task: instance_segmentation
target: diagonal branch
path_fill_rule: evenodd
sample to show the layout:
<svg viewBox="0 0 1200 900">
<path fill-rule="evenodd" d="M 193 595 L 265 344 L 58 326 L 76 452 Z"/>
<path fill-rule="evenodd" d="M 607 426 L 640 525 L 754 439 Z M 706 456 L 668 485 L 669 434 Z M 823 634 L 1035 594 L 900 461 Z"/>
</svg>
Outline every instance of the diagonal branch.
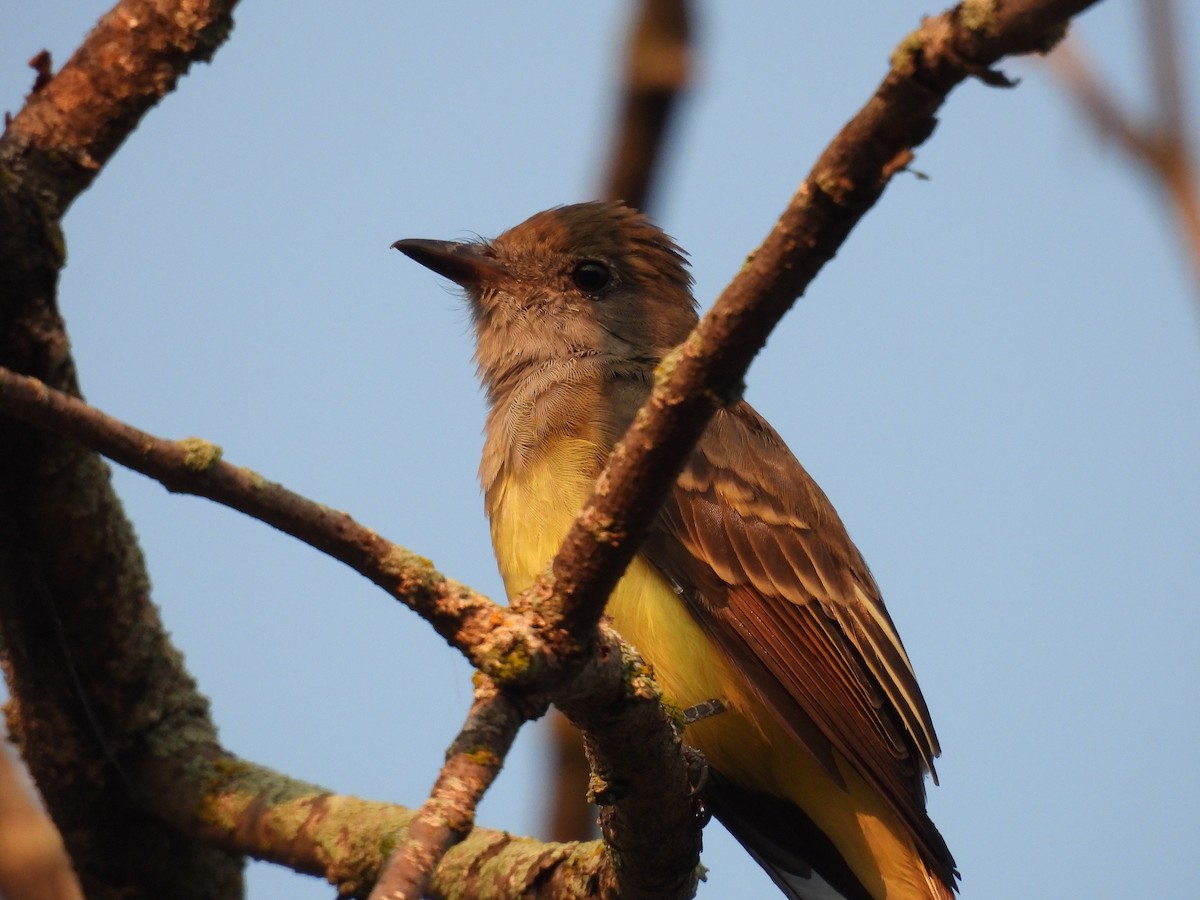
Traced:
<svg viewBox="0 0 1200 900">
<path fill-rule="evenodd" d="M 447 753 L 447 757 L 428 798 L 409 825 L 406 837 L 391 855 L 369 896 L 369 900 L 403 900 L 425 896 L 435 868 L 449 849 L 466 838 L 473 828 L 476 807 L 500 770 L 521 725 L 545 711 L 543 706 L 528 710 L 519 708 L 484 676 L 477 676 L 474 701 L 464 724 Z"/>
<path fill-rule="evenodd" d="M 160 816 L 181 830 L 211 844 L 285 866 L 302 873 L 324 878 L 337 886 L 341 897 L 365 896 L 398 837 L 405 838 L 416 813 L 401 806 L 341 795 L 213 748 L 197 746 L 188 751 L 148 760 L 143 791 Z M 602 879 L 607 860 L 595 844 L 548 844 L 477 826 L 465 841 L 451 849 L 431 880 L 428 896 L 435 898 L 500 898 L 520 895 L 548 899 L 586 896 L 591 885 Z M 479 859 L 488 859 L 488 866 L 478 866 Z"/>
<path fill-rule="evenodd" d="M 223 461 L 221 448 L 197 437 L 172 442 L 131 427 L 73 397 L 50 388 L 38 380 L 0 369 L 0 408 L 25 422 L 67 436 L 126 466 L 158 480 L 170 491 L 202 496 L 252 516 L 308 544 L 359 572 L 416 611 L 478 668 L 491 670 L 513 661 L 509 655 L 516 652 L 523 659 L 529 652 L 520 636 L 510 634 L 522 626 L 507 610 L 462 584 L 439 574 L 428 560 L 386 540 L 345 513 L 314 502 L 248 469 Z"/>
<path fill-rule="evenodd" d="M 935 18 L 928 19 L 894 51 L 891 69 L 870 100 L 828 146 L 773 229 L 683 345 L 661 365 L 655 391 L 611 456 L 592 496 L 571 529 L 550 570 L 528 591 L 528 600 L 552 620 L 560 620 L 578 648 L 585 648 L 608 596 L 629 563 L 680 467 L 717 407 L 737 397 L 745 371 L 770 332 L 877 199 L 893 176 L 909 164 L 914 151 L 934 130 L 937 111 L 953 88 L 972 75 L 992 84 L 1009 83 L 990 67 L 1008 53 L 1047 52 L 1065 33 L 1067 20 L 1095 0 L 1010 0 L 1001 4 L 970 0 Z"/>
<path fill-rule="evenodd" d="M 1183 94 L 1179 30 L 1174 20 L 1175 4 L 1169 0 L 1144 0 L 1143 7 L 1146 15 L 1147 63 L 1153 84 L 1155 109 L 1147 122 L 1120 106 L 1112 89 L 1105 84 L 1077 41 L 1065 42 L 1050 59 L 1056 72 L 1078 107 L 1103 138 L 1113 142 L 1158 183 L 1175 210 L 1197 290 L 1196 299 L 1200 304 L 1200 180 L 1193 151 L 1193 142 Z"/>
<path fill-rule="evenodd" d="M 50 63 L 46 55 L 43 74 L 20 112 L 9 124 L 0 145 L 0 162 L 21 172 L 32 193 L 40 195 L 51 218 L 60 218 L 154 105 L 172 90 L 194 62 L 209 61 L 231 31 L 236 0 L 122 0 L 100 20 L 62 70 L 47 80 L 43 76 Z"/>
</svg>

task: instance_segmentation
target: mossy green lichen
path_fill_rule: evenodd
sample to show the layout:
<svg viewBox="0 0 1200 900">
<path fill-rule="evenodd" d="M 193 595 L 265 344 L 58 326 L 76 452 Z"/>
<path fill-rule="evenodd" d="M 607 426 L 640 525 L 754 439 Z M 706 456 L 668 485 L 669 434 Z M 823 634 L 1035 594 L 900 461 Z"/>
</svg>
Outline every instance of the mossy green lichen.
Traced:
<svg viewBox="0 0 1200 900">
<path fill-rule="evenodd" d="M 959 9 L 959 15 L 962 25 L 970 30 L 989 35 L 993 33 L 998 7 L 997 0 L 964 0 Z"/>
<path fill-rule="evenodd" d="M 381 562 L 381 569 L 388 575 L 403 581 L 410 589 L 432 590 L 441 576 L 430 559 L 419 555 L 403 547 L 394 546 Z"/>
<path fill-rule="evenodd" d="M 924 41 L 920 30 L 915 30 L 906 36 L 892 53 L 890 61 L 894 70 L 901 74 L 911 74 L 915 69 L 924 49 Z"/>
<path fill-rule="evenodd" d="M 637 651 L 628 645 L 622 644 L 622 662 L 626 684 L 628 685 L 630 696 L 643 700 L 662 699 L 661 689 L 654 679 L 653 668 L 641 658 Z"/>
<path fill-rule="evenodd" d="M 475 765 L 487 768 L 499 768 L 501 761 L 495 752 L 486 747 L 475 747 L 464 751 L 464 754 L 471 763 Z"/>
<path fill-rule="evenodd" d="M 213 466 L 221 459 L 223 452 L 221 447 L 199 437 L 188 437 L 178 442 L 185 452 L 184 461 L 185 467 L 195 472 L 205 472 Z"/>
<path fill-rule="evenodd" d="M 669 699 L 664 697 L 659 701 L 677 729 L 682 733 L 687 723 L 685 709 Z"/>
<path fill-rule="evenodd" d="M 525 646 L 517 644 L 508 646 L 502 649 L 496 648 L 484 654 L 482 667 L 498 685 L 505 686 L 516 685 L 526 680 L 534 665 L 534 659 Z"/>
<path fill-rule="evenodd" d="M 247 467 L 241 467 L 240 470 L 249 482 L 251 489 L 256 491 L 260 491 L 270 486 L 271 482 L 259 473 Z"/>
</svg>

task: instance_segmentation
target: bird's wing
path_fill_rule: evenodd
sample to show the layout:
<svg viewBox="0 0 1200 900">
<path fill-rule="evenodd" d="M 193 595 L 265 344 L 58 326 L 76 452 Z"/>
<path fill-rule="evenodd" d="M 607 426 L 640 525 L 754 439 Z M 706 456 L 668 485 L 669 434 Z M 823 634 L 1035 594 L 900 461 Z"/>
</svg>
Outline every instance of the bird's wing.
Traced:
<svg viewBox="0 0 1200 900">
<path fill-rule="evenodd" d="M 930 717 L 905 650 L 866 565 L 827 498 L 772 429 L 747 403 L 718 412 L 678 480 L 643 550 L 646 558 L 680 589 L 693 614 L 758 696 L 839 781 L 828 747 L 836 748 L 892 805 L 934 859 L 941 857 L 945 846 L 924 810 L 924 775 L 940 750 Z"/>
</svg>

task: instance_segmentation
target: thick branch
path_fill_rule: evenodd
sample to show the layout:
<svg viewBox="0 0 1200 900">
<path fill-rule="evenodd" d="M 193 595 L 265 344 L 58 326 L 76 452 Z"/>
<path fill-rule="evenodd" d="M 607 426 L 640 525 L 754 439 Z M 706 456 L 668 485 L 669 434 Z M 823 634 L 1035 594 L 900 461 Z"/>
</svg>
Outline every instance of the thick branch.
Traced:
<svg viewBox="0 0 1200 900">
<path fill-rule="evenodd" d="M 343 896 L 365 896 L 397 840 L 403 840 L 415 814 L 404 807 L 340 795 L 219 751 L 199 746 L 146 762 L 145 802 L 182 830 L 208 842 L 331 881 Z M 547 844 L 477 826 L 466 840 L 451 850 L 431 880 L 429 897 L 450 899 L 497 900 L 519 896 L 543 898 L 574 898 L 597 895 L 594 889 L 608 863 L 595 844 Z"/>
<path fill-rule="evenodd" d="M 210 60 L 233 26 L 232 12 L 237 0 L 122 0 L 99 21 L 59 74 L 39 83 L 0 141 L 0 165 L 20 173 L 30 193 L 40 195 L 51 218 L 58 219 L 89 184 L 149 109 L 171 90 L 194 62 Z"/>
<path fill-rule="evenodd" d="M 667 721 L 650 669 L 606 627 L 602 627 L 590 666 L 618 659 L 625 674 L 621 684 L 586 686 L 591 679 L 578 678 L 554 694 L 554 702 L 584 734 L 593 773 L 590 794 L 600 808 L 605 845 L 615 871 L 611 887 L 621 898 L 656 900 L 694 896 L 703 822 L 697 816 L 693 793 L 698 777 L 680 762 L 685 759 L 678 722 Z"/>
<path fill-rule="evenodd" d="M 130 802 L 127 780 L 135 773 L 128 754 L 169 732 L 212 733 L 207 707 L 166 636 L 150 598 L 145 565 L 101 459 L 76 443 L 5 423 L 0 428 L 0 639 L 11 696 L 6 711 L 9 727 L 57 823 L 88 898 L 151 896 L 231 898 L 241 893 L 241 860 L 170 830 Z M 33 93 L 0 140 L 0 363 L 74 395 L 79 391 L 56 299 L 57 281 L 65 250 L 58 219 L 146 112 L 195 60 L 209 57 L 228 29 L 231 2 L 123 0 L 105 17 L 60 74 L 48 79 L 49 61 L 39 55 L 39 77 Z"/>
<path fill-rule="evenodd" d="M 595 663 L 584 668 L 574 691 L 561 697 L 566 710 L 580 714 L 582 726 L 606 737 L 605 753 L 616 747 L 617 756 L 604 756 L 597 767 L 616 776 L 606 785 L 598 802 L 614 807 L 613 815 L 631 819 L 621 837 L 638 845 L 616 852 L 602 844 L 569 845 L 544 843 L 475 827 L 467 838 L 447 851 L 430 880 L 430 896 L 463 898 L 578 897 L 666 898 L 692 895 L 699 847 L 699 823 L 690 819 L 691 804 L 672 801 L 662 810 L 650 808 L 664 793 L 650 782 L 666 772 L 670 777 L 681 753 L 677 729 L 665 726 L 659 695 L 643 663 L 625 651 L 614 634 L 604 630 Z M 141 776 L 134 788 L 139 802 L 182 832 L 225 849 L 286 865 L 297 871 L 326 877 L 346 895 L 364 896 L 393 849 L 409 840 L 415 814 L 400 807 L 343 797 L 233 757 L 209 740 L 183 741 L 151 749 L 134 763 Z M 451 750 L 467 764 L 492 768 L 493 760 L 470 759 L 477 734 Z M 691 865 L 681 876 L 677 862 L 679 842 L 690 848 Z M 506 721 L 489 739 L 493 748 L 503 742 L 513 723 Z M 689 788 L 686 779 L 672 786 L 686 796 Z M 665 742 L 656 736 L 665 732 L 673 736 Z"/>
<path fill-rule="evenodd" d="M 688 799 L 696 778 L 679 763 L 683 753 L 678 727 L 664 718 L 660 693 L 644 663 L 606 628 L 601 635 L 595 673 L 588 667 L 554 691 L 555 701 L 587 735 L 595 769 L 591 792 L 600 808 L 605 840 L 604 863 L 593 871 L 598 893 L 617 894 L 626 900 L 684 898 L 694 895 L 699 862 L 701 822 Z M 472 828 L 475 806 L 496 775 L 520 725 L 543 707 L 518 709 L 489 683 L 479 684 L 471 712 L 442 769 L 429 799 L 412 821 L 371 894 L 372 900 L 401 900 L 421 897 L 436 866 L 450 848 L 464 839 Z M 602 672 L 618 660 L 622 678 L 616 682 Z"/>
</svg>

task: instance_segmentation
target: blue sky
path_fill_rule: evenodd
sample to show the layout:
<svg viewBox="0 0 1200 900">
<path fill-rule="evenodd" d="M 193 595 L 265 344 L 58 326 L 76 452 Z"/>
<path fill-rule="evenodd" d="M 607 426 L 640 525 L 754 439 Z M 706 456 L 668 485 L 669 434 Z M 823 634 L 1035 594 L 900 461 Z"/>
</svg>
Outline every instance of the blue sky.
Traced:
<svg viewBox="0 0 1200 900">
<path fill-rule="evenodd" d="M 1093 137 L 1042 67 L 1017 61 L 1004 67 L 1023 81 L 1013 92 L 969 84 L 955 92 L 914 164 L 929 180 L 901 175 L 777 331 L 749 374 L 749 395 L 829 493 L 874 571 L 914 661 L 945 749 L 928 805 L 962 866 L 964 898 L 1117 897 L 1200 895 L 1196 698 L 1200 669 L 1200 314 L 1173 224 L 1153 185 Z M 226 457 L 351 514 L 477 588 L 501 597 L 475 476 L 483 417 L 465 309 L 435 276 L 387 248 L 396 238 L 493 235 L 540 209 L 593 196 L 606 154 L 626 4 L 243 3 L 231 41 L 151 113 L 65 220 L 69 254 L 60 295 L 88 399 L 108 412 L 165 437 L 203 436 L 224 446 Z M 349 571 L 266 527 L 118 468 L 114 479 L 142 539 L 164 619 L 211 701 L 225 744 L 235 752 L 341 791 L 417 805 L 470 702 L 469 669 L 415 617 Z M 901 0 L 885 4 L 705 4 L 700 8 L 698 82 L 678 121 L 654 216 L 691 253 L 701 305 L 708 305 L 768 229 L 824 145 L 874 89 L 894 45 L 936 6 Z M 23 62 L 47 46 L 61 65 L 107 3 L 47 0 L 7 10 L 0 36 L 0 104 L 15 112 L 33 77 Z M 1144 100 L 1138 6 L 1111 0 L 1085 16 L 1077 29 L 1128 102 Z M 541 817 L 540 730 L 529 728 L 479 815 L 483 824 L 536 834 Z M 769 882 L 714 822 L 706 834 L 707 898 L 773 896 Z M 329 886 L 257 864 L 248 876 L 253 900 L 327 898 Z M 1194 47 L 1200 14 L 1190 5 L 1182 22 Z"/>
</svg>

